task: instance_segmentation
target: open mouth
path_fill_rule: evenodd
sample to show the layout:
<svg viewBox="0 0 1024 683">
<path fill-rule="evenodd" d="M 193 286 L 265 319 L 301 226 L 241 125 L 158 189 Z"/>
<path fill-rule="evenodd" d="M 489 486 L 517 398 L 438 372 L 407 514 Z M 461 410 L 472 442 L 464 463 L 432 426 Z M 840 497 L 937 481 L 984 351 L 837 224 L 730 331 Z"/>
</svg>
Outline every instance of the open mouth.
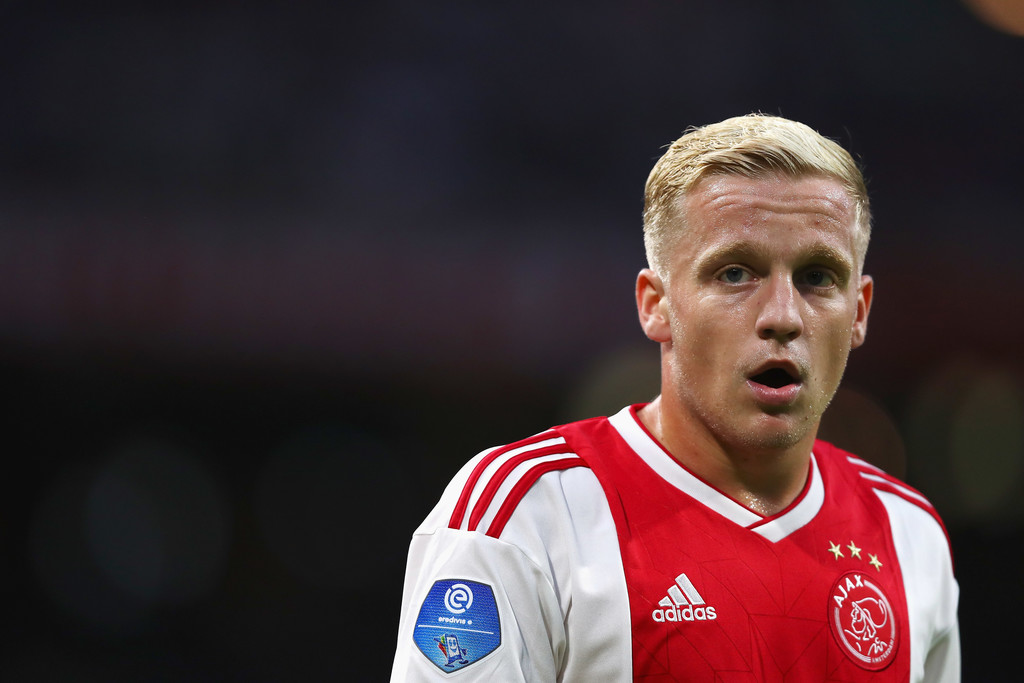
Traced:
<svg viewBox="0 0 1024 683">
<path fill-rule="evenodd" d="M 790 385 L 799 383 L 799 380 L 783 368 L 773 368 L 750 377 L 751 381 L 776 389 Z"/>
</svg>

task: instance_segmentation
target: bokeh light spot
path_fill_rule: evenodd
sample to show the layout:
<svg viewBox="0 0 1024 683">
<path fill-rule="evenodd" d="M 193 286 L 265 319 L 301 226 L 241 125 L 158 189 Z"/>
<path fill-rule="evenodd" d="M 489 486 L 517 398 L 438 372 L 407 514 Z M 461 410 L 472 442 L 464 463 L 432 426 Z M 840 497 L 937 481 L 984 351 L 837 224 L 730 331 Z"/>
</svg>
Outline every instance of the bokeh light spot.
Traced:
<svg viewBox="0 0 1024 683">
<path fill-rule="evenodd" d="M 973 359 L 957 359 L 940 366 L 924 381 L 912 400 L 907 419 L 908 457 L 915 484 L 924 491 L 948 521 L 997 522 L 1001 524 L 1017 524 L 1024 521 L 1024 497 L 1017 494 L 1024 479 L 1024 396 L 1011 377 L 1012 369 Z"/>
<path fill-rule="evenodd" d="M 625 405 L 652 401 L 660 392 L 660 359 L 658 346 L 652 343 L 642 343 L 612 350 L 602 356 L 587 368 L 568 392 L 563 420 L 568 421 L 614 414 Z"/>
<path fill-rule="evenodd" d="M 229 534 L 226 507 L 215 483 L 200 461 L 188 452 L 161 441 L 151 440 L 128 443 L 102 467 L 91 487 L 87 503 L 87 530 L 89 546 L 97 566 L 116 585 L 148 602 L 173 604 L 196 600 L 211 591 L 222 574 L 226 561 Z"/>
<path fill-rule="evenodd" d="M 1018 387 L 1005 376 L 993 373 L 978 377 L 962 398 L 962 402 L 954 414 L 950 429 L 951 465 L 959 494 L 969 514 L 980 516 L 998 515 L 1001 509 L 1020 488 L 1024 466 L 1024 400 Z"/>
<path fill-rule="evenodd" d="M 906 477 L 906 449 L 901 434 L 892 417 L 877 401 L 863 393 L 844 387 L 839 389 L 822 420 L 818 437 L 860 457 L 892 475 L 902 479 Z"/>
<path fill-rule="evenodd" d="M 1024 36 L 1024 0 L 964 0 L 965 4 L 981 21 L 998 30 L 1015 36 Z"/>
</svg>

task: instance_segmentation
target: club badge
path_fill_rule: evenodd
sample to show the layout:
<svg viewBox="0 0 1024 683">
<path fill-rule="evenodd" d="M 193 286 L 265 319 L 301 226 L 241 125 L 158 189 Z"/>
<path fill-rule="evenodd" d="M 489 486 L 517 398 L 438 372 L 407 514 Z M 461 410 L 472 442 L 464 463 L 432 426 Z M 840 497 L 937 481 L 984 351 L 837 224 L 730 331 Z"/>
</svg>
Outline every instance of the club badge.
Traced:
<svg viewBox="0 0 1024 683">
<path fill-rule="evenodd" d="M 833 635 L 846 654 L 861 667 L 875 671 L 885 668 L 893 661 L 898 642 L 898 625 L 889 600 L 880 586 L 866 574 L 856 570 L 841 575 L 831 590 L 829 601 L 829 621 Z"/>
</svg>

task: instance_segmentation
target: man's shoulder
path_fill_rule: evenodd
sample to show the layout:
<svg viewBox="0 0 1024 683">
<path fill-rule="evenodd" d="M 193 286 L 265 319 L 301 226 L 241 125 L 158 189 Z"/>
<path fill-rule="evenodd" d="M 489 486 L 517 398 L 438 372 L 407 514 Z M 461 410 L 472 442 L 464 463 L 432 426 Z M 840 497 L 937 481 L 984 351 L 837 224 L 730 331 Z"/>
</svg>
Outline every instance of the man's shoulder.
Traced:
<svg viewBox="0 0 1024 683">
<path fill-rule="evenodd" d="M 428 526 L 481 533 L 498 539 L 512 516 L 529 492 L 539 485 L 546 484 L 565 496 L 573 493 L 563 491 L 565 483 L 560 474 L 582 469 L 589 473 L 587 462 L 580 456 L 561 430 L 584 428 L 588 420 L 551 428 L 522 439 L 482 451 L 469 461 L 452 480 L 431 517 Z M 581 480 L 579 476 L 569 478 L 574 482 Z"/>
<path fill-rule="evenodd" d="M 935 509 L 925 495 L 901 479 L 862 457 L 825 441 L 817 440 L 814 446 L 814 452 L 821 465 L 836 470 L 842 470 L 854 477 L 864 486 L 877 489 L 890 490 L 918 505 L 932 509 Z"/>
<path fill-rule="evenodd" d="M 824 441 L 818 440 L 814 446 L 814 452 L 819 464 L 822 468 L 841 472 L 852 484 L 884 500 L 897 500 L 926 512 L 937 524 L 945 535 L 945 526 L 938 512 L 926 495 L 909 484 L 857 455 Z M 892 510 L 894 506 L 888 506 Z"/>
</svg>

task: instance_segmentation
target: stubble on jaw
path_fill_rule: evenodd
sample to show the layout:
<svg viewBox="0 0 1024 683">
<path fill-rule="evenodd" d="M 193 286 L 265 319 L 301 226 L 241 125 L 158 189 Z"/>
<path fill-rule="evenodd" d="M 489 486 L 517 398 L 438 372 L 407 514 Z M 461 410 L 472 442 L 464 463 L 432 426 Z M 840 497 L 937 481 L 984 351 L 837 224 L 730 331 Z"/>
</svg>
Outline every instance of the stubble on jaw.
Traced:
<svg viewBox="0 0 1024 683">
<path fill-rule="evenodd" d="M 770 457 L 774 453 L 780 455 L 807 440 L 812 441 L 816 437 L 821 418 L 834 396 L 834 390 L 818 411 L 809 409 L 789 430 L 756 423 L 769 421 L 792 409 L 784 408 L 774 411 L 762 409 L 762 414 L 751 429 L 728 425 L 728 416 L 735 407 L 722 399 L 708 406 L 696 396 L 701 390 L 674 358 L 669 360 L 675 402 L 686 411 L 685 420 L 698 424 L 703 432 L 724 452 L 740 459 L 746 454 L 756 457 Z M 676 320 L 672 324 L 675 332 Z"/>
</svg>

